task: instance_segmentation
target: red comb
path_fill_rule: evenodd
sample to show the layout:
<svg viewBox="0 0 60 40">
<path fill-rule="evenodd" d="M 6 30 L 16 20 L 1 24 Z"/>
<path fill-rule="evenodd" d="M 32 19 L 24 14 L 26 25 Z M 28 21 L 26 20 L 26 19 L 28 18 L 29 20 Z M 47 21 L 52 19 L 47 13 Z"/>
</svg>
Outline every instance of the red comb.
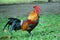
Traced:
<svg viewBox="0 0 60 40">
<path fill-rule="evenodd" d="M 33 8 L 39 8 L 40 10 L 39 6 L 35 5 L 37 6 L 33 6 Z"/>
</svg>

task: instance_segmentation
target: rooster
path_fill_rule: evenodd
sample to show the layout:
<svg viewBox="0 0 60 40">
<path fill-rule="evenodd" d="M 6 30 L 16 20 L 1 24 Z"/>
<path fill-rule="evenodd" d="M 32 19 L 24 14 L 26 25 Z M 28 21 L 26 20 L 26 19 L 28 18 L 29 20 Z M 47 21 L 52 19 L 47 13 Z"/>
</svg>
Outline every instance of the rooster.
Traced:
<svg viewBox="0 0 60 40">
<path fill-rule="evenodd" d="M 29 35 L 31 35 L 31 31 L 38 25 L 39 19 L 39 13 L 40 9 L 39 6 L 34 6 L 33 8 L 35 9 L 29 13 L 31 14 L 29 14 L 27 20 L 23 21 L 25 20 L 20 20 L 16 18 L 9 18 L 9 20 L 3 29 L 3 31 L 8 24 L 10 27 L 9 31 L 11 34 L 13 29 L 14 30 L 16 31 L 21 29 L 23 31 L 28 31 Z"/>
<path fill-rule="evenodd" d="M 33 8 L 35 9 L 29 13 L 31 14 L 29 14 L 27 20 L 25 20 L 22 24 L 21 28 L 24 32 L 24 30 L 28 31 L 29 35 L 31 35 L 31 31 L 36 27 L 39 21 L 39 13 L 40 9 L 39 6 L 34 6 Z"/>
</svg>

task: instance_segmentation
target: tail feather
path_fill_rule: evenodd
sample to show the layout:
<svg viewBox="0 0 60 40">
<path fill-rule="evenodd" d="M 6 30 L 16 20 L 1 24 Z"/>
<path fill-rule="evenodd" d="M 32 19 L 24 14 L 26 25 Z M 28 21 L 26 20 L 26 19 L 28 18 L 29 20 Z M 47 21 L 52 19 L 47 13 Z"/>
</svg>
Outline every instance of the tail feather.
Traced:
<svg viewBox="0 0 60 40">
<path fill-rule="evenodd" d="M 9 22 L 9 20 L 4 27 L 3 30 L 4 32 L 4 30 L 7 26 Z"/>
<path fill-rule="evenodd" d="M 14 31 L 14 26 L 16 21 L 14 21 L 10 27 L 9 30 L 9 31 L 11 34 L 13 29 Z"/>
</svg>

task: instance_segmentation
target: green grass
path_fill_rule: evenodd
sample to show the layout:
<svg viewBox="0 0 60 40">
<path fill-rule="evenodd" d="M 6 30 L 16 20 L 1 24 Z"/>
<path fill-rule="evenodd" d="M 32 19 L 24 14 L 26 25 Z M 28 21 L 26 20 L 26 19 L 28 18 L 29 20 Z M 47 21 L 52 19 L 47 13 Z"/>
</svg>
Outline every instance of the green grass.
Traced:
<svg viewBox="0 0 60 40">
<path fill-rule="evenodd" d="M 3 3 L 8 4 L 19 3 L 27 3 L 32 1 L 29 0 L 0 0 L 0 4 L 5 4 Z"/>
<path fill-rule="evenodd" d="M 9 4 L 20 3 L 29 3 L 35 1 L 40 2 L 38 1 L 44 2 L 48 2 L 48 0 L 0 0 L 0 4 Z M 52 0 L 54 1 L 58 1 L 59 3 L 60 0 Z"/>
<path fill-rule="evenodd" d="M 60 19 L 60 14 L 54 15 L 56 14 L 49 14 L 51 15 L 47 14 L 45 15 L 41 15 L 40 17 L 38 26 L 32 31 L 33 36 L 28 37 L 30 36 L 28 36 L 28 32 L 20 30 L 19 30 L 16 32 L 13 31 L 13 34 L 11 39 L 9 38 L 3 38 L 1 37 L 8 36 L 9 36 L 9 32 L 8 32 L 7 27 L 6 29 L 7 31 L 5 32 L 3 32 L 1 31 L 3 27 L 7 21 L 8 20 L 7 17 L 3 18 L 0 18 L 0 23 L 1 21 L 0 26 L 0 40 L 60 40 L 60 21 L 59 23 Z M 18 17 L 19 19 L 23 19 L 23 20 L 27 18 L 22 18 Z M 3 19 L 4 19 L 4 20 L 3 21 Z"/>
</svg>

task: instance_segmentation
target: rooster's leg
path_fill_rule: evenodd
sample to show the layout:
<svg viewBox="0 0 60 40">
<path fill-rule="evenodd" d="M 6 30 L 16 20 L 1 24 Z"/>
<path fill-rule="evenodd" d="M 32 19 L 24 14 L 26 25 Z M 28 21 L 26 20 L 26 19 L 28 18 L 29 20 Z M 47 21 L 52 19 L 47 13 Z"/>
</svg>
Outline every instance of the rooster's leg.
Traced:
<svg viewBox="0 0 60 40">
<path fill-rule="evenodd" d="M 32 35 L 31 31 L 28 31 L 30 37 Z"/>
</svg>

